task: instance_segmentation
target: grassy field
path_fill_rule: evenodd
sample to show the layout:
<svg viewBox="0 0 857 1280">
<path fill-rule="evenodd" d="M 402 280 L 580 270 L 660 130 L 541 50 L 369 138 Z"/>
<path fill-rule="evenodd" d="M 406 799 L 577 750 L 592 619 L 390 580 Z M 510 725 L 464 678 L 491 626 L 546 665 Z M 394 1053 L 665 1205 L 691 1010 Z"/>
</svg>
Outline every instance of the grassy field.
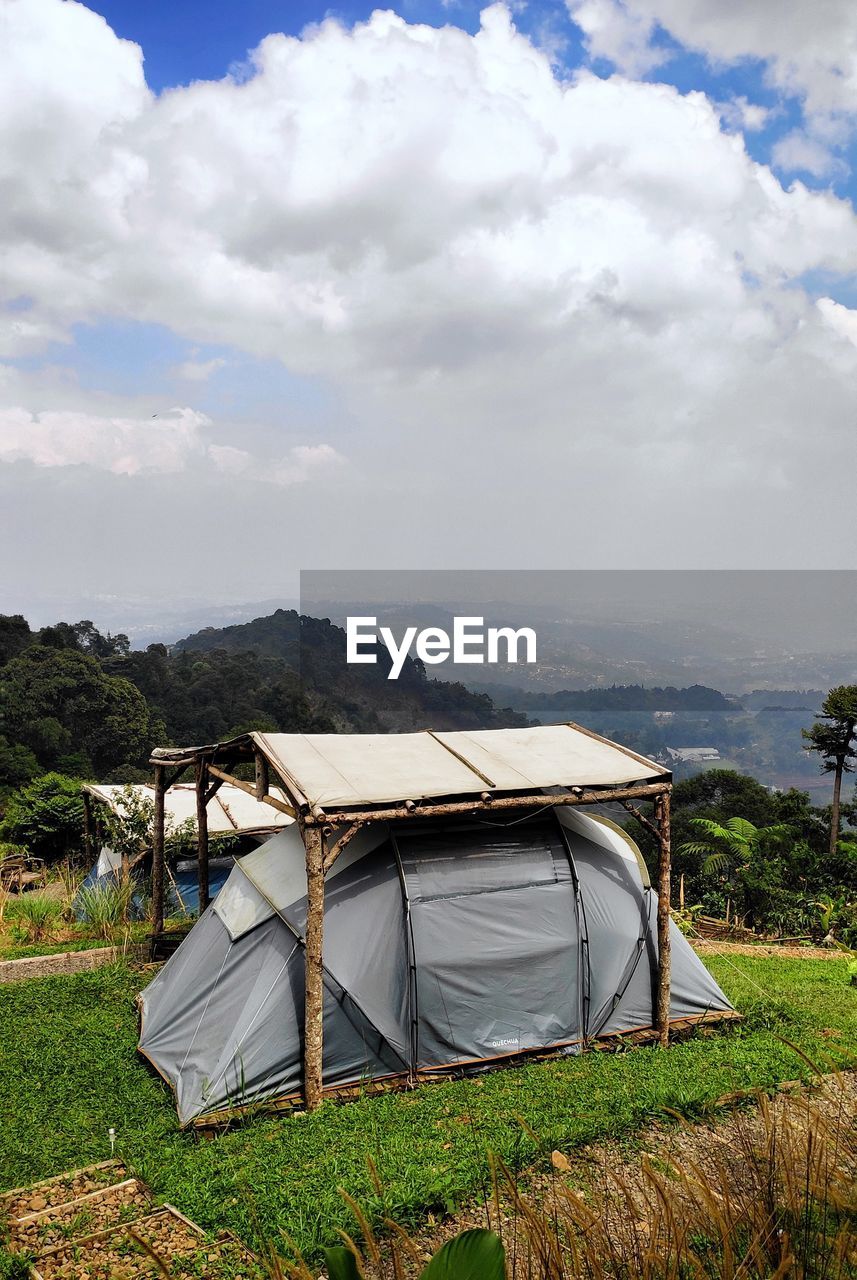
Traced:
<svg viewBox="0 0 857 1280">
<path fill-rule="evenodd" d="M 845 961 L 743 957 L 731 963 L 714 956 L 709 966 L 745 1017 L 744 1023 L 672 1046 L 668 1052 L 652 1048 L 546 1061 L 462 1081 L 427 1084 L 411 1092 L 364 1098 L 347 1105 L 326 1104 L 316 1115 L 300 1118 L 261 1117 L 209 1141 L 179 1133 L 170 1093 L 135 1054 L 136 1026 L 132 1002 L 141 977 L 121 967 L 0 987 L 0 1190 L 109 1155 L 108 1128 L 115 1127 L 119 1152 L 157 1193 L 207 1227 L 230 1227 L 250 1243 L 286 1236 L 310 1253 L 334 1238 L 336 1225 L 353 1225 L 336 1189 L 342 1185 L 370 1208 L 381 1207 L 368 1173 L 367 1160 L 373 1159 L 384 1185 L 383 1208 L 403 1221 L 416 1222 L 428 1211 L 447 1211 L 482 1192 L 486 1178 L 486 1151 L 492 1149 L 513 1165 L 529 1165 L 547 1158 L 547 1153 L 606 1136 L 628 1136 L 667 1105 L 689 1116 L 701 1114 L 723 1093 L 807 1075 L 811 1069 L 782 1038 L 789 1039 L 823 1069 L 857 1064 L 857 991 L 848 985 Z"/>
</svg>

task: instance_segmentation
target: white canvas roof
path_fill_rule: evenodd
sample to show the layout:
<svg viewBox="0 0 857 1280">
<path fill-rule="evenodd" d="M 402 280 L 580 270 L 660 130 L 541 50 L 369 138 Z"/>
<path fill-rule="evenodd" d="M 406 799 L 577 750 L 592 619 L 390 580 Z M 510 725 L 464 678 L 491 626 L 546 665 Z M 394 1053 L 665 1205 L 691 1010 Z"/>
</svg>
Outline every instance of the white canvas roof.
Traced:
<svg viewBox="0 0 857 1280">
<path fill-rule="evenodd" d="M 624 786 L 668 776 L 668 770 L 576 725 L 564 724 L 529 728 L 379 735 L 293 734 L 256 734 L 250 735 L 290 787 L 296 800 L 329 809 L 471 794 L 531 791 L 552 788 Z"/>
<path fill-rule="evenodd" d="M 209 834 L 213 836 L 277 830 L 293 822 L 292 818 L 230 784 L 223 783 L 207 806 Z M 178 826 L 188 820 L 196 821 L 196 793 L 194 784 L 178 783 L 165 792 L 165 817 L 170 826 Z M 118 784 L 88 784 L 85 791 L 120 815 L 123 811 L 122 800 L 127 788 Z M 133 784 L 131 789 L 137 794 L 154 799 L 154 787 L 149 784 Z M 286 798 L 278 788 L 272 787 L 270 793 L 284 802 Z"/>
</svg>

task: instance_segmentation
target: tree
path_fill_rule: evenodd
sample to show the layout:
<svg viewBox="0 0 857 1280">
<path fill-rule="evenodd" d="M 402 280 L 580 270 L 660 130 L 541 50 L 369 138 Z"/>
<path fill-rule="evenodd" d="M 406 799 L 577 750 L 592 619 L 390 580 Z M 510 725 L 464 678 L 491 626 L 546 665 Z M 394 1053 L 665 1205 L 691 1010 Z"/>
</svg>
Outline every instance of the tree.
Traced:
<svg viewBox="0 0 857 1280">
<path fill-rule="evenodd" d="M 127 680 L 105 673 L 97 659 L 72 648 L 32 645 L 6 664 L 0 673 L 0 730 L 11 744 L 21 744 L 33 752 L 42 767 L 55 769 L 63 758 L 73 755 L 81 759 L 81 771 L 100 777 L 119 765 L 144 760 L 158 729 L 143 695 Z"/>
<path fill-rule="evenodd" d="M 0 666 L 27 647 L 34 640 L 28 623 L 22 615 L 0 615 Z"/>
<path fill-rule="evenodd" d="M 51 862 L 81 852 L 83 825 L 83 805 L 80 782 L 57 773 L 47 773 L 33 781 L 10 799 L 0 829 L 0 837 L 25 847 L 31 853 Z"/>
<path fill-rule="evenodd" d="M 819 754 L 822 772 L 832 772 L 834 776 L 829 851 L 835 856 L 840 827 L 841 790 L 843 774 L 853 770 L 853 763 L 857 756 L 857 685 L 842 685 L 831 689 L 824 701 L 819 719 L 810 729 L 802 732 L 807 744 L 805 749 Z"/>
<path fill-rule="evenodd" d="M 794 834 L 792 826 L 782 823 L 760 828 L 744 818 L 732 816 L 723 824 L 708 818 L 697 817 L 690 819 L 691 826 L 700 833 L 701 839 L 684 842 L 680 849 L 684 854 L 702 856 L 702 871 L 707 874 L 734 870 L 743 891 L 745 914 L 751 924 L 756 923 L 760 911 L 765 909 L 771 890 L 780 886 L 773 883 L 770 874 L 775 860 L 766 858 L 766 851 L 781 844 Z M 776 880 L 780 879 L 778 866 Z"/>
<path fill-rule="evenodd" d="M 114 798 L 115 809 L 108 809 L 102 817 L 106 841 L 121 860 L 122 869 L 124 878 L 152 847 L 154 835 L 155 806 L 153 797 L 141 792 L 133 785 L 126 785 Z M 169 813 L 165 820 L 165 842 L 176 851 L 192 848 L 195 841 L 196 825 L 194 819 L 190 818 L 179 824 Z"/>
</svg>

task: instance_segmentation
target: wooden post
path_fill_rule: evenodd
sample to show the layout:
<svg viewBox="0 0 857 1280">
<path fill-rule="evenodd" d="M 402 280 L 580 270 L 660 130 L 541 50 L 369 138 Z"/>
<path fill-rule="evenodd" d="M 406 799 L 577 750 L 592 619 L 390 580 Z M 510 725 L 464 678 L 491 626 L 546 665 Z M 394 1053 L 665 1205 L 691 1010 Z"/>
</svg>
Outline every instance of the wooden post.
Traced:
<svg viewBox="0 0 857 1280">
<path fill-rule="evenodd" d="M 658 873 L 657 887 L 658 893 L 657 922 L 658 946 L 658 974 L 655 1024 L 661 1045 L 665 1047 L 669 1044 L 669 1023 L 671 984 L 670 904 L 671 872 L 670 841 L 670 794 L 665 792 L 656 802 L 659 838 Z"/>
<path fill-rule="evenodd" d="M 93 820 L 91 796 L 85 790 L 82 794 L 84 825 L 84 850 L 88 871 L 93 863 L 93 851 L 94 847 L 93 834 Z"/>
<path fill-rule="evenodd" d="M 268 760 L 258 749 L 255 756 L 255 795 L 257 800 L 262 801 L 269 790 L 269 777 Z"/>
<path fill-rule="evenodd" d="M 305 1024 L 304 1047 L 304 1100 L 308 1110 L 315 1110 L 322 1101 L 323 1025 L 323 935 L 324 913 L 324 839 L 320 826 L 303 827 L 302 833 L 306 851 L 307 885 L 308 889 L 305 943 Z"/>
<path fill-rule="evenodd" d="M 205 761 L 201 756 L 195 762 L 196 807 L 197 831 L 198 865 L 199 916 L 201 916 L 209 904 L 209 841 L 206 796 L 208 784 L 208 773 Z"/>
<path fill-rule="evenodd" d="M 166 768 L 162 765 L 155 764 L 154 800 L 154 824 L 152 854 L 152 925 L 153 935 L 158 935 L 163 931 L 164 921 L 164 860 Z"/>
</svg>

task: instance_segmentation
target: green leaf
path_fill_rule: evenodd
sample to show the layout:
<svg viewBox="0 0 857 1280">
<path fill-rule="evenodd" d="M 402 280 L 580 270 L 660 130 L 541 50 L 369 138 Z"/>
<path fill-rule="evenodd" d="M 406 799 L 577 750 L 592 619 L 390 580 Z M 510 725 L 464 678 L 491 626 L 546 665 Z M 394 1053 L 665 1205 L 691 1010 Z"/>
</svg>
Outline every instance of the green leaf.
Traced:
<svg viewBox="0 0 857 1280">
<path fill-rule="evenodd" d="M 420 1280 L 505 1280 L 505 1250 L 500 1238 L 492 1231 L 479 1228 L 463 1232 L 442 1247 L 421 1274 Z"/>
<path fill-rule="evenodd" d="M 727 820 L 726 825 L 729 831 L 733 833 L 741 842 L 750 845 L 759 837 L 759 831 L 755 825 L 748 820 L 738 817 L 732 817 Z"/>
<path fill-rule="evenodd" d="M 324 1249 L 326 1269 L 331 1280 L 360 1280 L 360 1275 L 355 1257 L 351 1250 L 342 1245 Z"/>
</svg>

